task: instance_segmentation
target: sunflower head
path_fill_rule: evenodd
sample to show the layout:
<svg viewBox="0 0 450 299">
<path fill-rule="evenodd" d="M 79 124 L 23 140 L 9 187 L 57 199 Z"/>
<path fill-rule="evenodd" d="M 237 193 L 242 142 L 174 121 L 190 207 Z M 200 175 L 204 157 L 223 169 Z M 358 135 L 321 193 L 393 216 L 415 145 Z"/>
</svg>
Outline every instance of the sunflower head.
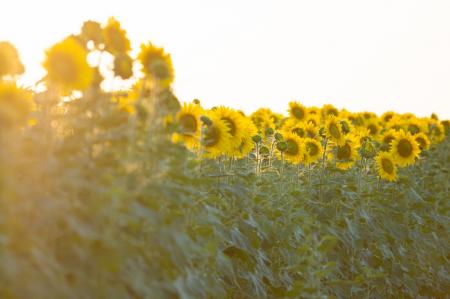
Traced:
<svg viewBox="0 0 450 299">
<path fill-rule="evenodd" d="M 74 90 L 84 90 L 88 88 L 93 80 L 94 74 L 93 70 L 89 65 L 87 61 L 87 52 L 73 37 L 69 37 L 47 50 L 46 54 L 46 58 L 43 64 L 44 67 L 47 71 L 47 79 L 50 83 L 60 87 L 66 94 Z"/>
<path fill-rule="evenodd" d="M 390 151 L 396 162 L 400 167 L 404 167 L 410 165 L 414 163 L 416 158 L 419 156 L 420 150 L 417 142 L 410 133 L 402 130 L 398 133 L 396 138 L 391 142 L 391 151 Z"/>
<path fill-rule="evenodd" d="M 18 75 L 24 73 L 25 69 L 23 65 L 20 60 L 18 52 L 12 44 L 8 42 L 0 42 L 0 79 L 7 75 L 13 75 L 11 76 Z"/>
<path fill-rule="evenodd" d="M 382 144 L 386 145 L 388 149 L 389 147 L 390 149 L 390 145 L 392 141 L 396 138 L 397 133 L 398 132 L 393 129 L 388 129 L 390 130 L 385 131 L 382 135 L 380 139 L 381 139 Z"/>
<path fill-rule="evenodd" d="M 342 130 L 342 126 L 340 122 L 337 118 L 333 116 L 329 116 L 325 124 L 325 129 L 326 137 L 330 140 L 338 144 L 339 145 L 343 145 L 345 142 L 344 134 Z"/>
<path fill-rule="evenodd" d="M 289 161 L 294 164 L 298 164 L 302 162 L 304 158 L 305 151 L 304 150 L 304 144 L 302 141 L 302 139 L 295 134 L 290 132 L 285 132 L 283 136 L 284 138 L 284 142 L 286 146 L 286 148 L 283 153 L 286 160 Z"/>
<path fill-rule="evenodd" d="M 379 152 L 379 153 L 376 158 L 376 162 L 378 173 L 379 176 L 383 179 L 390 181 L 395 181 L 397 178 L 397 167 L 394 159 L 392 155 L 388 152 Z"/>
<path fill-rule="evenodd" d="M 308 111 L 306 107 L 297 102 L 292 101 L 292 102 L 289 103 L 289 109 L 288 109 L 290 117 L 298 121 L 304 121 L 307 116 Z"/>
<path fill-rule="evenodd" d="M 174 71 L 171 57 L 169 54 L 165 53 L 163 48 L 156 47 L 150 43 L 146 44 L 142 44 L 140 53 L 138 54 L 138 58 L 142 65 L 142 71 L 150 78 L 155 79 L 161 84 L 167 86 L 173 82 L 174 78 Z"/>
<path fill-rule="evenodd" d="M 381 130 L 381 127 L 377 118 L 368 118 L 370 119 L 366 120 L 366 124 L 365 127 L 369 130 L 369 134 L 372 138 L 376 139 Z"/>
<path fill-rule="evenodd" d="M 338 117 L 339 113 L 339 110 L 335 107 L 333 105 L 327 104 L 325 106 L 324 104 L 321 110 L 322 111 L 322 115 L 325 119 L 331 116 L 333 116 Z"/>
<path fill-rule="evenodd" d="M 188 148 L 192 150 L 198 149 L 200 140 L 200 135 L 201 125 L 200 118 L 204 110 L 198 105 L 191 103 L 187 104 L 185 103 L 182 107 L 180 111 L 176 115 L 176 119 L 179 128 L 177 132 L 173 134 L 173 142 L 183 142 L 186 146 Z"/>
<path fill-rule="evenodd" d="M 394 117 L 395 113 L 396 112 L 390 111 L 383 113 L 381 117 L 381 120 L 385 123 L 389 122 L 393 117 Z"/>
<path fill-rule="evenodd" d="M 218 106 L 210 112 L 226 124 L 228 128 L 228 132 L 231 136 L 230 141 L 230 146 L 229 150 L 228 155 L 232 156 L 236 156 L 242 153 L 241 149 L 243 141 L 248 141 L 252 136 L 256 134 L 254 131 L 255 126 L 250 126 L 247 118 L 237 111 L 223 106 Z M 251 129 L 251 132 L 246 131 Z"/>
<path fill-rule="evenodd" d="M 336 167 L 343 170 L 346 170 L 352 167 L 358 158 L 358 154 L 357 149 L 358 145 L 356 139 L 352 136 L 348 135 L 344 140 L 344 142 L 342 145 L 338 145 L 329 149 L 334 153 L 334 158 L 336 162 Z"/>
<path fill-rule="evenodd" d="M 414 138 L 418 144 L 421 151 L 426 150 L 428 150 L 430 146 L 430 142 L 428 137 L 425 133 L 421 132 L 414 135 Z"/>
<path fill-rule="evenodd" d="M 320 142 L 315 139 L 310 138 L 306 138 L 303 140 L 305 151 L 305 153 L 304 160 L 306 164 L 310 164 L 315 162 L 321 158 L 323 154 L 323 148 Z"/>
<path fill-rule="evenodd" d="M 210 125 L 203 125 L 202 132 L 201 145 L 204 150 L 204 156 L 210 158 L 215 158 L 219 156 L 223 155 L 227 153 L 231 150 L 231 143 L 230 145 L 231 136 L 229 133 L 229 129 L 228 125 L 214 114 L 208 113 L 208 118 L 211 120 Z"/>
<path fill-rule="evenodd" d="M 105 50 L 114 55 L 123 54 L 128 53 L 131 49 L 131 45 L 129 40 L 126 35 L 126 30 L 122 29 L 120 24 L 115 18 L 111 17 L 108 21 L 106 25 L 103 29 L 103 38 L 105 45 Z"/>
<path fill-rule="evenodd" d="M 432 121 L 430 127 L 430 137 L 433 143 L 438 143 L 444 140 L 445 138 L 445 129 L 441 122 L 439 121 Z"/>
<path fill-rule="evenodd" d="M 97 22 L 89 20 L 83 23 L 81 31 L 81 35 L 82 39 L 86 42 L 92 41 L 95 46 L 95 47 L 99 47 L 103 42 L 103 34 L 101 26 L 101 24 Z"/>
<path fill-rule="evenodd" d="M 133 59 L 127 54 L 121 54 L 114 57 L 114 63 L 113 70 L 115 75 L 123 79 L 124 80 L 131 78 L 133 74 Z"/>
</svg>

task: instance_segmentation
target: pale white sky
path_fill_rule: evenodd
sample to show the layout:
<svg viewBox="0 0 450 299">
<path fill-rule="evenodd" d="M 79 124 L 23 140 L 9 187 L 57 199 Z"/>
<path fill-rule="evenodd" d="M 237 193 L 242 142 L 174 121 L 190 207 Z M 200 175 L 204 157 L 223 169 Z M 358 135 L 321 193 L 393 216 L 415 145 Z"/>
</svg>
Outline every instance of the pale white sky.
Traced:
<svg viewBox="0 0 450 299">
<path fill-rule="evenodd" d="M 141 42 L 150 41 L 165 48 L 172 56 L 176 73 L 174 88 L 178 97 L 186 102 L 198 97 L 206 107 L 223 104 L 250 112 L 264 105 L 278 112 L 285 112 L 289 101 L 295 99 L 309 106 L 327 103 L 354 111 L 370 110 L 379 113 L 389 110 L 427 115 L 434 111 L 444 118 L 450 118 L 450 0 L 304 0 L 228 0 L 224 1 L 202 0 L 127 0 L 71 0 L 2 0 L 0 14 L 0 40 L 9 40 L 18 47 L 28 72 L 24 80 L 28 83 L 42 75 L 40 64 L 45 49 L 68 34 L 78 32 L 83 20 L 93 19 L 103 22 L 110 16 L 116 16 L 127 31 L 136 50 Z"/>
</svg>

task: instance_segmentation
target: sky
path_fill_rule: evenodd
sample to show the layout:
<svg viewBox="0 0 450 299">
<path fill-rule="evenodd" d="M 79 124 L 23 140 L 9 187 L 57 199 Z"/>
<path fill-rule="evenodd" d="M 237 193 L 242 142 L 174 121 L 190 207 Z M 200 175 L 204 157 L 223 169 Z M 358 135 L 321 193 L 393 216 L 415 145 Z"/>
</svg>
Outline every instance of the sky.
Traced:
<svg viewBox="0 0 450 299">
<path fill-rule="evenodd" d="M 3 0 L 0 15 L 0 39 L 14 42 L 28 71 L 21 81 L 28 83 L 38 80 L 44 73 L 40 66 L 45 49 L 71 33 L 78 33 L 83 22 L 90 19 L 105 23 L 109 16 L 115 16 L 126 30 L 135 50 L 144 42 L 149 41 L 166 49 L 172 56 L 176 77 L 173 88 L 180 101 L 189 101 L 197 97 L 205 107 L 224 105 L 250 112 L 260 107 L 269 107 L 275 111 L 285 113 L 289 101 L 296 100 L 307 106 L 321 106 L 327 103 L 353 111 L 370 111 L 381 113 L 385 111 L 412 112 L 420 116 L 427 116 L 434 111 L 442 118 L 450 118 L 450 1 L 446 0 L 270 0 L 228 0 L 224 1 L 206 0 L 140 0 L 80 0 L 76 1 L 54 0 Z"/>
</svg>

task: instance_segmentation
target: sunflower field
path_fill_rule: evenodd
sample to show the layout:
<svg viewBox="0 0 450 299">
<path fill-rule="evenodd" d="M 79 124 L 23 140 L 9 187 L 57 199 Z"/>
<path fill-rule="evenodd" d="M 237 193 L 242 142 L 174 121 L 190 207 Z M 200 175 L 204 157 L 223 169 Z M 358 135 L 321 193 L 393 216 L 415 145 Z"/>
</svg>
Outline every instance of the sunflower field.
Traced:
<svg viewBox="0 0 450 299">
<path fill-rule="evenodd" d="M 283 115 L 263 107 L 250 114 L 224 106 L 205 109 L 197 99 L 181 104 L 172 91 L 174 72 L 170 55 L 152 43 L 143 43 L 137 55 L 133 54 L 127 34 L 116 19 L 112 18 L 104 25 L 91 20 L 84 23 L 79 33 L 71 35 L 49 48 L 42 63 L 46 76 L 29 89 L 17 83 L 25 69 L 15 47 L 7 42 L 0 42 L 0 299 L 125 298 L 141 299 L 336 298 L 450 298 L 450 218 L 449 175 L 450 161 L 449 120 L 439 120 L 438 114 L 420 118 L 412 114 L 353 112 L 330 105 L 307 107 L 293 100 Z M 128 84 L 129 88 L 105 88 L 104 77 Z"/>
</svg>

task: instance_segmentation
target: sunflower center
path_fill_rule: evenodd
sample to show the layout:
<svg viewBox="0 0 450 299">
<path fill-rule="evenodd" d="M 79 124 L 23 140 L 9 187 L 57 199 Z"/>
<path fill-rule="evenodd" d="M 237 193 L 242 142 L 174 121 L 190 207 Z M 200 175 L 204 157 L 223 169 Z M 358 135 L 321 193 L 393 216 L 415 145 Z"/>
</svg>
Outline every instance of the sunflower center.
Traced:
<svg viewBox="0 0 450 299">
<path fill-rule="evenodd" d="M 305 114 L 304 110 L 301 108 L 297 107 L 293 107 L 291 111 L 295 118 L 300 119 L 298 120 L 302 120 Z"/>
<path fill-rule="evenodd" d="M 305 130 L 301 128 L 297 128 L 299 127 L 292 129 L 292 133 L 293 133 L 299 136 L 300 137 L 304 137 L 305 135 Z"/>
<path fill-rule="evenodd" d="M 384 158 L 381 161 L 381 165 L 384 171 L 389 174 L 393 174 L 394 170 L 394 166 L 393 162 L 390 159 Z"/>
<path fill-rule="evenodd" d="M 78 73 L 77 67 L 75 63 L 72 58 L 64 53 L 55 53 L 54 55 L 50 56 L 49 61 L 49 69 L 53 70 L 55 77 L 59 78 L 62 82 L 67 83 L 72 83 L 76 81 Z"/>
<path fill-rule="evenodd" d="M 194 134 L 197 130 L 197 121 L 195 117 L 193 115 L 189 114 L 185 114 L 180 117 L 179 122 L 182 129 L 183 133 L 188 134 Z"/>
<path fill-rule="evenodd" d="M 208 128 L 204 135 L 203 142 L 204 146 L 209 147 L 211 147 L 217 145 L 219 141 L 221 136 L 220 131 L 218 128 L 213 125 L 209 127 Z"/>
<path fill-rule="evenodd" d="M 333 123 L 329 126 L 330 135 L 335 138 L 340 138 L 341 134 L 339 129 L 337 125 Z"/>
<path fill-rule="evenodd" d="M 293 140 L 292 139 L 288 139 L 287 141 L 286 139 L 287 148 L 286 153 L 289 155 L 295 156 L 296 155 L 299 153 L 299 147 L 297 143 Z"/>
<path fill-rule="evenodd" d="M 309 156 L 314 156 L 318 154 L 319 152 L 319 148 L 316 143 L 308 142 L 306 146 Z"/>
<path fill-rule="evenodd" d="M 233 136 L 235 135 L 236 131 L 236 126 L 234 122 L 231 118 L 227 117 L 222 117 L 221 119 L 225 122 L 228 127 L 229 131 L 228 132 Z"/>
<path fill-rule="evenodd" d="M 378 129 L 376 125 L 375 124 L 371 124 L 369 125 L 368 125 L 367 129 L 369 130 L 369 134 L 372 135 L 376 135 L 378 133 Z"/>
<path fill-rule="evenodd" d="M 351 148 L 350 144 L 346 143 L 346 144 L 342 146 L 338 146 L 337 153 L 337 158 L 340 160 L 349 160 L 351 157 Z"/>
<path fill-rule="evenodd" d="M 412 144 L 411 144 L 409 140 L 405 139 L 401 139 L 398 143 L 397 148 L 399 154 L 403 157 L 408 157 L 412 154 L 413 150 Z"/>
</svg>

